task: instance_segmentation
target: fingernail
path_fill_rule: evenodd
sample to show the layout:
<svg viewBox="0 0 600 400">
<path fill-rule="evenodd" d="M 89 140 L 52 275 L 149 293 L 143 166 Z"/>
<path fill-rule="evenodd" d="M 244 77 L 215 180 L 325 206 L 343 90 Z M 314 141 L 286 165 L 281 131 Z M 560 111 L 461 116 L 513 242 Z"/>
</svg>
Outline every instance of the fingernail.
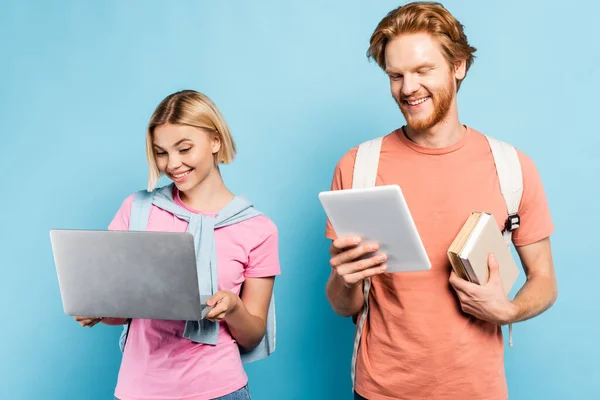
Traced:
<svg viewBox="0 0 600 400">
<path fill-rule="evenodd" d="M 381 255 L 378 257 L 378 261 L 382 262 L 385 261 L 386 257 L 385 255 Z"/>
<path fill-rule="evenodd" d="M 371 251 L 376 251 L 377 249 L 377 245 L 374 244 L 370 246 L 369 249 Z"/>
<path fill-rule="evenodd" d="M 353 240 L 354 244 L 356 244 L 360 243 L 360 239 L 361 241 L 360 237 L 354 237 Z"/>
<path fill-rule="evenodd" d="M 492 261 L 496 261 L 495 255 L 492 253 L 490 254 L 490 258 Z"/>
<path fill-rule="evenodd" d="M 384 264 L 381 268 L 382 273 L 383 272 L 387 270 L 387 265 Z"/>
</svg>

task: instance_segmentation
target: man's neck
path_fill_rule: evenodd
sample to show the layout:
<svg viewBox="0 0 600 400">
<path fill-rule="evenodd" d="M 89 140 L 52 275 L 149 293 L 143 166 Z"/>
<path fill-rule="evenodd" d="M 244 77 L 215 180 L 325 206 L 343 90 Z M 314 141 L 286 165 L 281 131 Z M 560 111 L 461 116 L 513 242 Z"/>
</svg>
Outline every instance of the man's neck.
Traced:
<svg viewBox="0 0 600 400">
<path fill-rule="evenodd" d="M 461 140 L 466 131 L 465 126 L 461 124 L 457 116 L 453 118 L 446 118 L 431 128 L 426 130 L 415 130 L 408 126 L 405 127 L 404 131 L 409 140 L 423 147 L 430 148 L 442 148 L 451 146 Z"/>
<path fill-rule="evenodd" d="M 215 169 L 200 183 L 188 191 L 180 193 L 181 200 L 188 206 L 192 208 L 203 212 L 214 213 L 218 212 L 230 202 L 235 196 L 228 190 L 223 181 L 220 172 L 216 166 Z"/>
</svg>

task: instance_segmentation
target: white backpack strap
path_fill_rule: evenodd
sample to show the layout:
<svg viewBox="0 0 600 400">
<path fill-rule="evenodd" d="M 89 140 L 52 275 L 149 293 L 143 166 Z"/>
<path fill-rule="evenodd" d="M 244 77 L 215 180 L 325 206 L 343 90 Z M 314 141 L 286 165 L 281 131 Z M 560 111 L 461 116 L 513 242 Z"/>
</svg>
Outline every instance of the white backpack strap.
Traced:
<svg viewBox="0 0 600 400">
<path fill-rule="evenodd" d="M 363 143 L 359 145 L 355 160 L 353 178 L 352 188 L 365 188 L 374 187 L 376 184 L 377 173 L 382 142 L 383 137 L 379 137 Z M 371 278 L 366 278 L 363 282 L 363 288 L 364 304 L 362 312 L 357 322 L 357 326 L 353 348 L 351 364 L 351 368 L 352 390 L 354 391 L 355 384 L 356 364 L 357 355 L 362 333 L 369 309 L 369 293 L 371 285 Z"/>
<path fill-rule="evenodd" d="M 503 236 L 508 246 L 512 243 L 512 232 L 520 226 L 520 218 L 518 211 L 522 196 L 523 190 L 523 180 L 521 166 L 516 149 L 512 145 L 494 138 L 486 136 L 490 146 L 494 160 L 499 181 L 501 191 L 506 203 L 508 212 L 508 218 L 504 227 Z M 512 324 L 509 324 L 509 347 L 512 347 Z"/>
<path fill-rule="evenodd" d="M 379 161 L 379 157 L 383 136 L 366 142 L 359 145 L 354 166 L 352 188 L 366 188 L 375 186 L 376 182 Z"/>
<path fill-rule="evenodd" d="M 504 230 L 504 235 L 506 242 L 510 245 L 512 237 L 512 232 L 520 226 L 520 218 L 518 211 L 523 191 L 523 182 L 521 166 L 516 149 L 512 145 L 488 136 L 486 136 L 490 146 L 496 167 L 501 191 L 506 203 L 508 212 L 508 218 Z"/>
</svg>

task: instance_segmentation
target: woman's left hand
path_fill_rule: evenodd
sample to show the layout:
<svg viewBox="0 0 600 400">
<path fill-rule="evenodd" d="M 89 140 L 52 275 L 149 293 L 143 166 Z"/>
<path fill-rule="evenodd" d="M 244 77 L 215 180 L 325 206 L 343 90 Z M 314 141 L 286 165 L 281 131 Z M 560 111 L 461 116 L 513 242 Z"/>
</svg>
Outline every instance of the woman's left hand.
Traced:
<svg viewBox="0 0 600 400">
<path fill-rule="evenodd" d="M 205 318 L 213 322 L 219 322 L 225 319 L 227 315 L 233 313 L 239 307 L 241 300 L 239 296 L 230 291 L 223 290 L 218 292 L 206 302 L 207 306 L 214 308 L 207 314 Z"/>
</svg>

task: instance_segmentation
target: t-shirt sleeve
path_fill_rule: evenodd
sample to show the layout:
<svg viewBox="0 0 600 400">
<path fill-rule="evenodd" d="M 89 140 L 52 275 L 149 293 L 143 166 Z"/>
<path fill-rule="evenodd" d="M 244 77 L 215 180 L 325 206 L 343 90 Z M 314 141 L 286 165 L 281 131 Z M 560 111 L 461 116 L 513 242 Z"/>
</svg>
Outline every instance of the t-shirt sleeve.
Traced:
<svg viewBox="0 0 600 400">
<path fill-rule="evenodd" d="M 340 190 L 352 188 L 352 177 L 354 169 L 354 164 L 357 148 L 354 148 L 343 156 L 337 164 L 335 168 L 330 189 L 331 190 Z M 326 224 L 325 236 L 332 240 L 336 240 L 337 236 L 328 218 Z"/>
<path fill-rule="evenodd" d="M 244 271 L 244 276 L 248 278 L 259 278 L 275 276 L 280 274 L 280 268 L 278 242 L 278 231 L 276 226 L 272 221 L 265 217 L 256 217 L 260 219 L 260 226 L 255 227 L 258 232 L 256 236 L 258 239 L 257 244 L 250 249 L 248 257 L 248 264 Z"/>
<path fill-rule="evenodd" d="M 532 160 L 525 154 L 519 152 L 519 156 L 523 177 L 523 193 L 519 209 L 519 215 L 521 219 L 520 227 L 515 230 L 513 234 L 513 242 L 515 246 L 523 246 L 531 244 L 548 237 L 554 232 L 554 225 L 552 220 L 546 195 L 538 169 Z"/>
<path fill-rule="evenodd" d="M 131 195 L 125 199 L 111 222 L 108 227 L 108 230 L 122 231 L 129 230 L 129 223 L 131 212 L 131 208 L 133 203 L 134 195 Z"/>
</svg>

